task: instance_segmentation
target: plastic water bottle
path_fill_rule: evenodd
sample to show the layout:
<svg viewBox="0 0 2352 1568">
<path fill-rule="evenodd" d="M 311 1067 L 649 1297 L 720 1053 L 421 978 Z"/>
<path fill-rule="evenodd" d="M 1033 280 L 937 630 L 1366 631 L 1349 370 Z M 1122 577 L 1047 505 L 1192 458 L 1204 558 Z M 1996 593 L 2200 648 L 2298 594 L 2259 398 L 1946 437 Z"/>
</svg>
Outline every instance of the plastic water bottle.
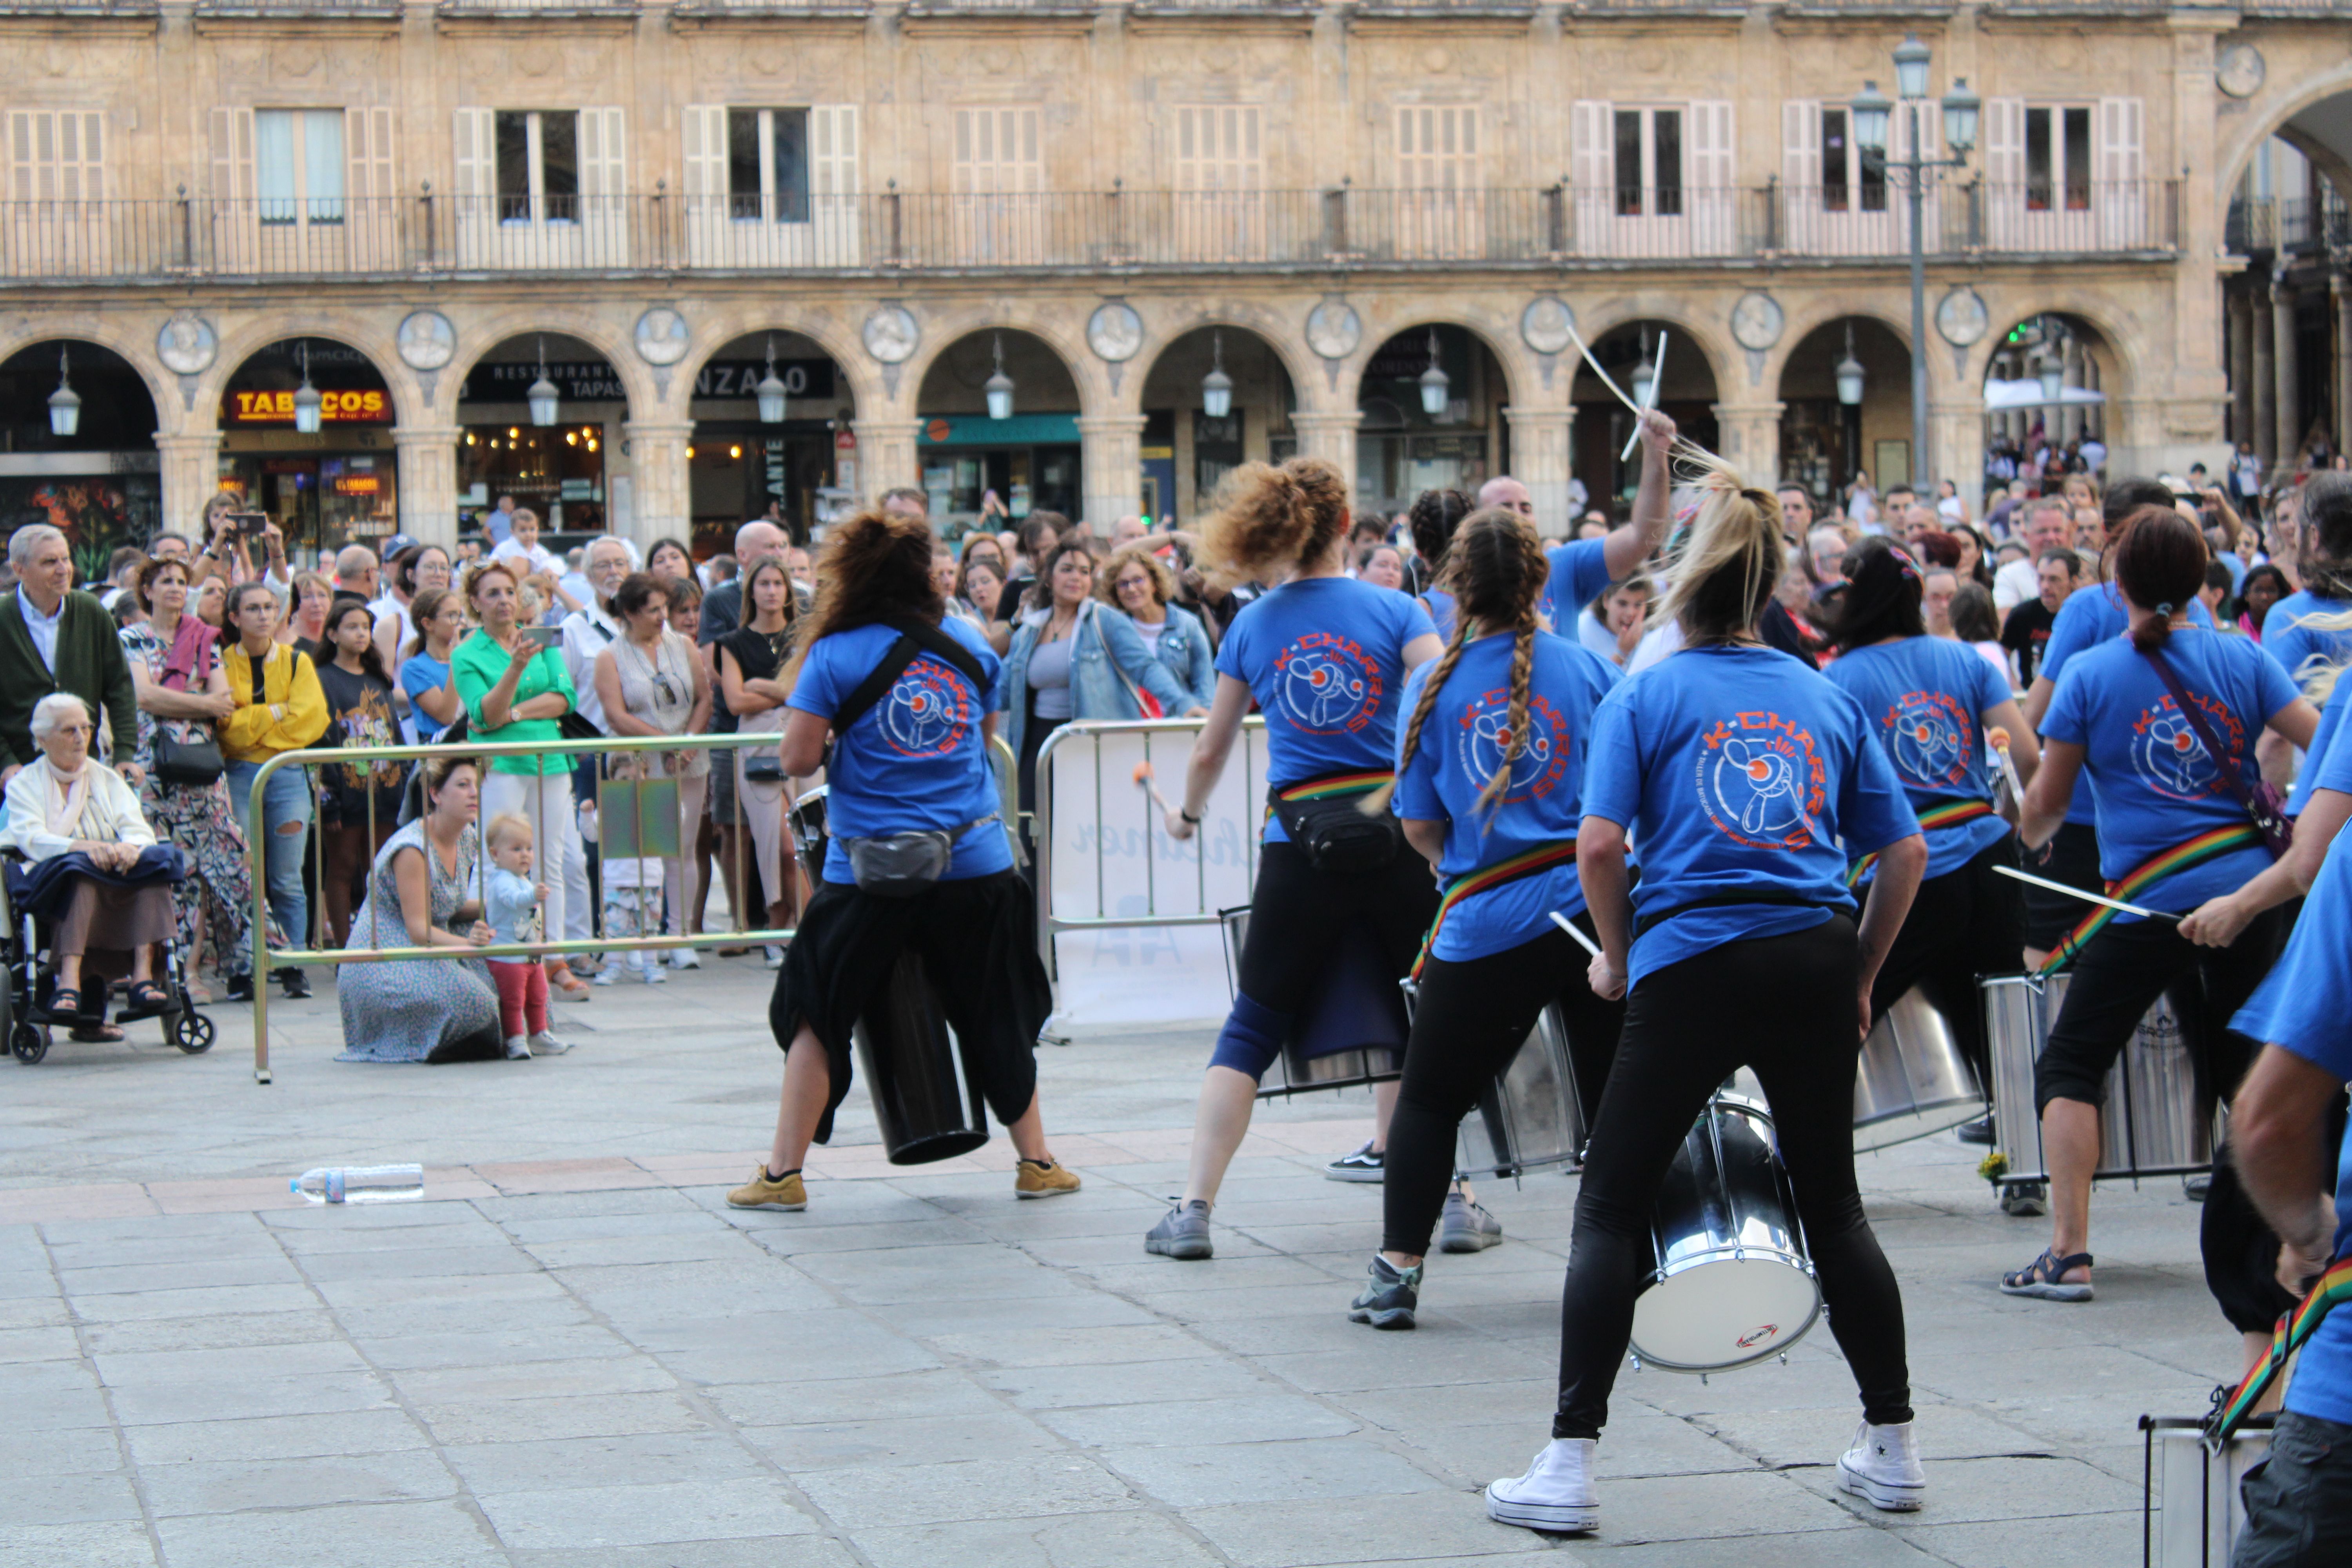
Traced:
<svg viewBox="0 0 2352 1568">
<path fill-rule="evenodd" d="M 421 1200 L 425 1192 L 421 1164 L 411 1163 L 365 1167 L 316 1168 L 290 1180 L 289 1189 L 311 1204 L 366 1204 Z"/>
</svg>

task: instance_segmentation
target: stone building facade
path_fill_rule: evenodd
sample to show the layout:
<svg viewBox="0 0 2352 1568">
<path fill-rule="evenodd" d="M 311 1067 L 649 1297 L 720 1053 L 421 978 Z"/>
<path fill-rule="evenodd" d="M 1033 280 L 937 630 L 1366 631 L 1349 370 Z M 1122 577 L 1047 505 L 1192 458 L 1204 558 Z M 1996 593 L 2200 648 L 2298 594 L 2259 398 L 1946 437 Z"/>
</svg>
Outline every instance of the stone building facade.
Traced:
<svg viewBox="0 0 2352 1568">
<path fill-rule="evenodd" d="M 1572 346 L 1580 333 L 1622 385 L 1654 363 L 1658 402 L 1753 477 L 1979 481 L 1985 436 L 2044 417 L 2104 437 L 2117 472 L 2215 459 L 2255 416 L 2229 358 L 2255 345 L 2228 195 L 2268 138 L 2288 136 L 2328 178 L 2351 171 L 2350 5 L 1603 0 L 5 0 L 7 184 L 0 212 L 0 509 L 16 521 L 85 478 L 119 485 L 131 509 L 184 528 L 224 484 L 278 514 L 315 547 L 399 530 L 441 541 L 503 492 L 535 501 L 569 529 L 716 537 L 769 499 L 798 521 L 844 495 L 922 485 L 946 517 L 1054 505 L 1101 522 L 1139 510 L 1189 517 L 1220 471 L 1246 458 L 1319 452 L 1355 476 L 1366 507 L 1507 469 L 1531 484 L 1548 531 L 1568 527 L 1571 479 L 1600 502 L 1619 489 L 1625 415 Z M 1950 155 L 1935 104 L 1959 78 L 1984 100 L 1974 148 L 1924 185 L 1928 449 L 1912 444 L 1906 177 L 1858 144 L 1852 104 L 1909 32 L 1934 50 L 1923 110 L 1896 109 L 1892 150 Z M 2063 363 L 2073 407 L 1987 413 L 1987 379 L 2015 386 L 2045 353 Z M 2295 297 L 2320 299 L 2327 345 L 2341 331 L 2340 261 L 2305 246 Z M 2294 422 L 2340 432 L 2347 400 L 2306 376 L 2293 392 Z M 76 437 L 55 437 L 45 410 L 62 372 L 86 401 Z M 293 396 L 306 377 L 325 405 L 317 433 L 298 430 Z M 1234 383 L 1232 412 L 1212 417 L 1202 383 L 1220 368 Z M 758 406 L 772 361 L 791 394 L 779 421 Z M 1836 400 L 1837 363 L 1864 366 L 1862 403 Z M 1011 382 L 1009 416 L 991 418 L 990 377 Z"/>
</svg>

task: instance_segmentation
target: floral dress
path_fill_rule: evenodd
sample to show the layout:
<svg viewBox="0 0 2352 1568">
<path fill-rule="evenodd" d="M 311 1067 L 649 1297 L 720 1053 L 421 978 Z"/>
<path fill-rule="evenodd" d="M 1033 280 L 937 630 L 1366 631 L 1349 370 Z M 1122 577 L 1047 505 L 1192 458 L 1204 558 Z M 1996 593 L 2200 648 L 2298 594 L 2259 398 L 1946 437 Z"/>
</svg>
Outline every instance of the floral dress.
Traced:
<svg viewBox="0 0 2352 1568">
<path fill-rule="evenodd" d="M 343 964 L 338 969 L 337 990 L 347 1048 L 334 1059 L 349 1062 L 416 1063 L 446 1059 L 474 1046 L 495 1051 L 500 1045 L 499 1000 L 485 963 L 476 958 L 456 958 Z M 445 931 L 466 896 L 467 878 L 478 863 L 477 828 L 468 826 L 460 837 L 456 874 L 446 871 L 427 839 L 422 820 L 400 827 L 377 856 L 369 873 L 367 897 L 353 920 L 346 951 L 409 946 L 394 863 L 402 850 L 422 851 L 430 873 L 430 921 Z"/>
<path fill-rule="evenodd" d="M 210 739 L 214 729 L 205 720 L 160 719 L 142 708 L 138 714 L 138 743 L 134 760 L 146 773 L 138 791 L 142 810 L 160 837 L 181 848 L 192 875 L 173 886 L 179 945 L 192 952 L 199 919 L 208 915 L 213 951 L 223 973 L 234 976 L 251 973 L 250 912 L 255 905 L 247 840 L 236 825 L 225 777 L 205 785 L 163 784 L 152 773 L 152 748 L 159 725 L 169 725 L 175 739 Z M 126 659 L 141 667 L 151 683 L 181 691 L 202 690 L 217 655 L 209 638 L 203 641 L 192 669 L 171 667 L 172 647 L 144 622 L 122 629 L 119 635 Z M 273 918 L 268 938 L 274 947 L 291 947 Z"/>
</svg>

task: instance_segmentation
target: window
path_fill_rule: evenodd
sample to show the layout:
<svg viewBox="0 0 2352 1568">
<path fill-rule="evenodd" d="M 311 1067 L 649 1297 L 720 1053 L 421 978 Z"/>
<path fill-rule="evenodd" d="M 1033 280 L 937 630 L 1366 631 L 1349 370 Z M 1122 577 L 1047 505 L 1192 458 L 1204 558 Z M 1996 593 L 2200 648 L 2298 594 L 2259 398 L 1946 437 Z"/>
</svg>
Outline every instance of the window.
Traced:
<svg viewBox="0 0 2352 1568">
<path fill-rule="evenodd" d="M 1253 104 L 1178 106 L 1174 110 L 1174 184 L 1180 192 L 1254 192 L 1263 189 L 1259 107 Z"/>
<path fill-rule="evenodd" d="M 500 222 L 578 222 L 580 193 L 579 115 L 573 110 L 497 110 L 494 114 L 494 167 L 498 217 Z"/>
<path fill-rule="evenodd" d="M 341 224 L 344 217 L 345 176 L 344 113 L 341 110 L 258 110 L 254 115 L 255 188 L 259 221 L 266 225 Z"/>
<path fill-rule="evenodd" d="M 804 109 L 730 109 L 727 112 L 728 188 L 730 217 L 740 221 L 808 222 L 810 215 L 810 167 L 809 111 Z"/>
<path fill-rule="evenodd" d="M 102 115 L 93 111 L 12 110 L 8 115 L 9 197 L 13 201 L 95 201 L 104 196 Z"/>
<path fill-rule="evenodd" d="M 1038 192 L 1044 188 L 1037 110 L 1034 108 L 973 108 L 954 110 L 953 190 L 959 194 L 987 195 Z"/>
<path fill-rule="evenodd" d="M 1400 187 L 1410 190 L 1472 191 L 1481 187 L 1476 106 L 1412 106 L 1399 110 L 1397 123 L 1397 153 Z"/>
<path fill-rule="evenodd" d="M 2024 112 L 2024 154 L 2027 211 L 2053 210 L 2084 211 L 2091 207 L 2092 137 L 2090 107 L 2028 107 Z"/>
<path fill-rule="evenodd" d="M 1684 210 L 1684 180 L 1682 114 L 1677 109 L 1616 110 L 1613 134 L 1616 213 L 1622 216 L 1680 216 Z"/>
<path fill-rule="evenodd" d="M 1842 108 L 1824 108 L 1821 112 L 1821 184 L 1824 212 L 1863 211 L 1874 213 L 1886 211 L 1886 151 L 1864 149 L 1852 134 L 1849 111 Z"/>
</svg>

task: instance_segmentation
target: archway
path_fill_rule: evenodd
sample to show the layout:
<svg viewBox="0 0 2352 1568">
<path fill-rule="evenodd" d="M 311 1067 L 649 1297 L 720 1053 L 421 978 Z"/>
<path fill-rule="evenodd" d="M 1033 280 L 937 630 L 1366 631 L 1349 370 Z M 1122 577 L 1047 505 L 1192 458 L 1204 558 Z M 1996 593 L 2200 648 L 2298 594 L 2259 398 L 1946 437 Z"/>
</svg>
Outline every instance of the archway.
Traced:
<svg viewBox="0 0 2352 1568">
<path fill-rule="evenodd" d="M 268 513 L 284 533 L 289 553 L 326 560 L 348 543 L 373 544 L 398 531 L 394 445 L 395 403 L 383 376 L 367 354 L 341 342 L 311 336 L 278 340 L 249 355 L 226 383 L 221 404 L 221 488 L 239 495 L 248 507 Z M 315 422 L 308 411 L 313 405 L 304 387 L 316 394 Z"/>
<path fill-rule="evenodd" d="M 1782 405 L 1779 469 L 1781 484 L 1801 484 L 1813 496 L 1817 512 L 1841 509 L 1843 491 L 1860 471 L 1880 485 L 1911 482 L 1911 358 L 1906 345 L 1895 331 L 1874 317 L 1851 316 L 1823 323 L 1801 340 L 1782 364 L 1778 396 Z"/>
<path fill-rule="evenodd" d="M 2319 463 L 2352 444 L 2352 323 L 2331 283 L 2337 258 L 2352 235 L 2343 181 L 2352 167 L 2352 93 L 2308 105 L 2255 147 L 2231 192 L 2224 226 L 2226 246 L 2247 258 L 2246 268 L 2222 280 L 2226 370 L 2232 388 L 2227 428 L 2231 443 L 2249 446 L 2267 472 L 2285 472 L 2315 448 Z"/>
<path fill-rule="evenodd" d="M 1984 384 L 1986 482 L 2033 491 L 2076 467 L 2095 470 L 2105 466 L 2108 426 L 2105 404 L 2117 367 L 2115 352 L 2098 328 L 2077 315 L 2046 310 L 2020 321 L 2004 335 L 1990 357 Z"/>
<path fill-rule="evenodd" d="M 990 329 L 968 334 L 944 348 L 924 374 L 918 396 L 918 457 L 933 526 L 954 538 L 978 520 L 991 497 L 1015 522 L 1034 510 L 1049 510 L 1075 519 L 1082 515 L 1085 492 L 1077 418 L 1081 405 L 1076 383 L 1061 357 L 1041 339 L 1024 331 Z"/>
<path fill-rule="evenodd" d="M 1664 335 L 1664 375 L 1654 399 L 1655 405 L 1675 421 L 1681 434 L 1713 451 L 1720 447 L 1714 405 L 1718 395 L 1712 366 L 1680 323 L 1646 319 L 1622 323 L 1591 344 L 1594 357 L 1628 395 L 1641 396 L 1635 385 L 1645 366 L 1657 367 Z M 1590 369 L 1580 362 L 1570 397 L 1576 408 L 1573 472 L 1587 489 L 1590 508 L 1606 511 L 1614 521 L 1629 508 L 1639 479 L 1639 456 L 1621 457 L 1634 428 L 1633 416 Z"/>
<path fill-rule="evenodd" d="M 1499 360 L 1481 337 L 1465 328 L 1447 323 L 1421 323 L 1389 337 L 1368 361 L 1358 391 L 1356 503 L 1360 510 L 1393 514 L 1404 511 L 1423 489 L 1458 489 L 1474 494 L 1487 479 L 1510 469 L 1509 431 L 1503 412 L 1511 398 L 1507 377 Z"/>
<path fill-rule="evenodd" d="M 493 346 L 468 372 L 459 392 L 457 482 L 461 531 L 478 530 L 503 496 L 536 512 L 541 520 L 543 545 L 559 552 L 588 536 L 613 531 L 615 514 L 628 512 L 632 484 L 622 426 L 630 417 L 626 389 L 616 369 L 601 351 L 579 338 L 552 331 L 515 335 Z"/>
<path fill-rule="evenodd" d="M 108 556 L 125 544 L 145 547 L 160 521 L 159 458 L 154 440 L 158 426 L 154 403 L 140 373 L 115 352 L 89 342 L 52 340 L 26 347 L 0 363 L 0 533 L 42 521 L 61 527 L 74 549 L 78 582 L 103 577 Z"/>
<path fill-rule="evenodd" d="M 1205 506 L 1224 474 L 1246 460 L 1279 461 L 1296 455 L 1298 443 L 1290 420 L 1297 397 L 1290 376 L 1280 357 L 1264 337 L 1249 329 L 1220 326 L 1195 329 L 1175 339 L 1152 361 L 1140 398 L 1145 419 L 1141 447 L 1143 507 L 1155 526 L 1165 518 L 1187 526 Z"/>
<path fill-rule="evenodd" d="M 841 368 L 814 340 L 794 331 L 779 329 L 740 335 L 718 348 L 696 371 L 689 407 L 696 431 L 689 453 L 691 543 L 698 559 L 732 549 L 732 534 L 742 522 L 772 512 L 803 543 L 814 525 L 831 521 L 856 498 L 858 484 L 852 389 Z"/>
</svg>

